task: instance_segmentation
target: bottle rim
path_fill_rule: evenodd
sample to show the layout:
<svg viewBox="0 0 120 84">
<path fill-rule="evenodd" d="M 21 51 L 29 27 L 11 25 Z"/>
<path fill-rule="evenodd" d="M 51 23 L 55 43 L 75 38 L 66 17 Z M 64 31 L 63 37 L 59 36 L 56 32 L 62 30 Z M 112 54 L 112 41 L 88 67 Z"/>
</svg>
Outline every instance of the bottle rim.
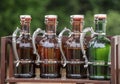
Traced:
<svg viewBox="0 0 120 84">
<path fill-rule="evenodd" d="M 70 18 L 73 19 L 73 18 L 80 19 L 84 19 L 84 15 L 70 15 Z"/>
<path fill-rule="evenodd" d="M 52 19 L 53 18 L 57 18 L 57 15 L 45 15 L 45 17 L 46 19 L 51 18 Z"/>
<path fill-rule="evenodd" d="M 31 15 L 20 15 L 20 19 L 27 18 L 31 18 Z"/>
<path fill-rule="evenodd" d="M 95 14 L 94 17 L 96 19 L 106 19 L 107 17 L 107 15 L 105 14 Z"/>
</svg>

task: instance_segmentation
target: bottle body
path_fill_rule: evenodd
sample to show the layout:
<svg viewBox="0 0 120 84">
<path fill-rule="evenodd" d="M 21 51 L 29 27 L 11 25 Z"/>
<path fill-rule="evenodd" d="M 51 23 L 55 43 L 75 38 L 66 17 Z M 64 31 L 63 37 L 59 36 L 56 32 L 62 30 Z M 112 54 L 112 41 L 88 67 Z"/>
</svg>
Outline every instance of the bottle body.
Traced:
<svg viewBox="0 0 120 84">
<path fill-rule="evenodd" d="M 106 14 L 95 14 L 94 19 L 95 17 L 95 30 L 96 34 L 94 38 L 90 41 L 88 49 L 89 61 L 90 61 L 89 70 L 89 78 L 92 79 L 97 79 L 101 80 L 110 79 L 110 64 L 111 56 L 110 58 L 111 53 L 111 49 L 110 40 L 105 36 L 106 34 L 106 18 L 107 18 Z"/>
<path fill-rule="evenodd" d="M 64 50 L 65 50 L 65 54 L 67 62 L 66 69 L 66 77 L 69 78 L 76 78 L 74 79 L 82 78 L 86 78 L 87 76 L 87 68 L 84 67 L 85 63 L 85 58 L 84 60 L 80 44 L 80 36 L 83 26 L 84 20 L 84 16 L 82 15 L 71 15 L 70 18 L 71 18 L 72 32 L 70 36 L 65 43 Z M 84 44 L 84 48 L 88 48 L 85 46 Z"/>
<path fill-rule="evenodd" d="M 89 60 L 91 63 L 89 66 L 89 75 L 90 79 L 102 79 L 100 80 L 106 79 L 110 79 L 110 68 L 109 64 L 110 60 L 110 51 L 111 49 L 110 42 L 106 37 L 102 37 L 98 39 L 98 37 L 94 37 L 96 38 L 92 38 L 94 39 L 90 41 L 89 48 L 88 53 L 89 51 Z"/>
<path fill-rule="evenodd" d="M 81 50 L 79 38 L 79 34 L 77 38 L 74 38 L 74 36 L 70 37 L 66 42 L 66 44 L 64 48 L 65 50 L 65 55 L 67 60 L 66 71 L 66 77 L 69 78 L 73 78 L 77 79 L 82 78 L 86 78 L 87 76 L 87 68 L 84 68 L 84 64 L 85 64 L 83 56 Z"/>
<path fill-rule="evenodd" d="M 18 78 L 28 78 L 35 77 L 35 63 L 34 65 L 35 55 L 33 53 L 32 43 L 30 42 L 32 42 L 30 37 L 25 38 L 23 37 L 19 38 L 18 38 L 17 42 L 16 46 L 17 44 L 17 52 L 19 56 L 20 62 L 18 66 L 17 67 L 15 62 L 15 71 L 14 76 Z M 19 40 L 20 39 L 22 40 Z"/>
<path fill-rule="evenodd" d="M 38 53 L 39 53 L 41 57 L 40 61 L 41 59 L 40 70 L 40 77 L 45 78 L 57 78 L 61 77 L 60 71 L 61 61 L 60 50 L 58 44 L 58 42 L 55 36 L 45 36 L 40 42 L 38 46 Z"/>
<path fill-rule="evenodd" d="M 20 15 L 20 19 L 21 27 L 20 29 L 18 28 L 14 31 L 12 39 L 12 42 L 13 50 L 15 58 L 14 65 L 14 77 L 19 78 L 28 78 L 35 77 L 35 63 L 34 65 L 35 55 L 33 54 L 32 39 L 30 33 L 29 34 L 30 28 L 31 16 L 29 15 Z M 18 30 L 20 34 L 18 38 L 17 35 L 17 34 Z"/>
<path fill-rule="evenodd" d="M 61 77 L 60 70 L 61 56 L 59 47 L 58 43 L 58 39 L 56 35 L 57 20 L 57 16 L 55 15 L 45 15 L 45 19 L 46 29 L 44 37 L 42 39 L 37 46 L 38 47 L 38 51 L 40 58 L 40 77 L 43 78 L 57 78 Z"/>
</svg>

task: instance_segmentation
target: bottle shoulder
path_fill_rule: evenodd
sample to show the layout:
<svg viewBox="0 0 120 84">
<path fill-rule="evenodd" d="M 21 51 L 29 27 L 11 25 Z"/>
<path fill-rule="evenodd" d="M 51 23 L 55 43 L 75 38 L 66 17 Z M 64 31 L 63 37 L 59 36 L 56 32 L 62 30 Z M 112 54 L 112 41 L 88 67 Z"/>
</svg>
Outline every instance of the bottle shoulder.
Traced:
<svg viewBox="0 0 120 84">
<path fill-rule="evenodd" d="M 32 47 L 32 40 L 31 36 L 19 36 L 17 39 L 16 43 L 21 47 Z"/>
<path fill-rule="evenodd" d="M 96 37 L 92 38 L 89 43 L 89 47 L 101 47 L 110 46 L 110 40 L 106 37 L 105 36 L 101 38 Z"/>
<path fill-rule="evenodd" d="M 102 43 L 110 43 L 110 40 L 105 36 L 100 37 L 96 36 L 90 40 L 90 42 L 94 42 L 94 41 Z"/>
<path fill-rule="evenodd" d="M 44 47 L 58 47 L 58 41 L 57 37 L 52 38 L 44 37 L 40 40 L 39 44 Z"/>
<path fill-rule="evenodd" d="M 81 47 L 80 42 L 80 37 L 75 38 L 71 36 L 69 39 L 68 37 L 68 39 L 65 43 L 67 47 L 69 47 L 80 48 Z M 86 46 L 85 40 L 83 44 L 85 45 L 83 46 Z"/>
<path fill-rule="evenodd" d="M 58 43 L 58 38 L 56 36 L 51 38 L 44 36 L 46 37 L 43 37 L 40 41 L 41 43 L 41 41 L 45 42 L 54 43 Z"/>
</svg>

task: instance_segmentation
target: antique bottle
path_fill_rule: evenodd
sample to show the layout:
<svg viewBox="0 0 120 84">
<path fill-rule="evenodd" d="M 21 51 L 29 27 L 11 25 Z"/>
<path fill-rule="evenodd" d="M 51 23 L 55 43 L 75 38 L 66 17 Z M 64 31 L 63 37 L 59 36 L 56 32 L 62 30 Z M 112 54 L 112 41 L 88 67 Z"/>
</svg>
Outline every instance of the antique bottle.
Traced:
<svg viewBox="0 0 120 84">
<path fill-rule="evenodd" d="M 96 14 L 94 15 L 95 29 L 95 33 L 94 30 L 91 28 L 86 28 L 83 30 L 80 38 L 82 51 L 84 56 L 88 55 L 88 59 L 86 63 L 86 65 L 90 65 L 88 66 L 89 70 L 89 78 L 92 79 L 100 79 L 98 80 L 110 79 L 110 67 L 111 61 L 110 63 L 111 57 L 111 46 L 110 41 L 106 36 L 106 18 L 107 18 L 106 14 Z M 87 54 L 85 50 L 84 51 L 82 44 L 83 46 L 82 42 L 83 44 L 84 38 L 86 33 L 90 31 L 92 34 L 92 38 L 89 42 L 88 46 L 88 50 Z"/>
<path fill-rule="evenodd" d="M 35 77 L 35 63 L 34 65 L 35 55 L 33 54 L 32 39 L 30 33 L 30 28 L 31 16 L 29 15 L 20 15 L 20 20 L 21 26 L 20 30 L 18 27 L 14 32 L 12 38 L 12 42 L 13 50 L 15 58 L 14 65 L 14 77 L 19 78 L 28 78 Z M 20 32 L 20 34 L 17 38 L 17 33 Z"/>
<path fill-rule="evenodd" d="M 107 38 L 106 38 L 105 34 L 106 36 L 106 18 L 107 18 L 106 14 L 96 14 L 94 15 L 95 29 L 95 33 L 96 33 L 93 39 L 91 39 L 90 43 L 89 41 L 88 53 L 89 57 L 88 55 L 89 58 L 88 59 L 90 63 L 89 68 L 89 78 L 92 79 L 110 79 L 110 65 L 109 67 L 110 61 L 110 57 L 111 49 L 110 40 Z"/>
<path fill-rule="evenodd" d="M 44 36 L 43 34 L 42 38 L 38 44 L 36 44 L 37 46 L 38 58 L 38 60 L 37 60 L 40 65 L 40 77 L 43 78 L 57 78 L 61 77 L 60 71 L 61 61 L 61 56 L 59 47 L 58 43 L 58 39 L 56 35 L 57 20 L 57 16 L 55 15 L 46 15 L 45 17 L 45 21 L 46 27 L 45 34 L 43 31 Z M 34 32 L 33 37 L 34 35 L 33 39 L 38 35 L 36 34 L 42 33 L 41 29 L 38 29 Z"/>
<path fill-rule="evenodd" d="M 80 34 L 82 30 L 84 21 L 84 16 L 82 15 L 71 15 L 70 17 L 71 19 L 72 31 L 71 33 L 69 29 L 70 34 L 68 38 L 65 43 L 64 47 L 63 47 L 66 59 L 66 77 L 69 78 L 77 78 L 75 79 L 80 78 L 86 78 L 87 76 L 87 68 L 84 67 L 85 62 L 85 58 L 84 60 L 81 50 L 80 42 L 79 38 L 80 40 Z M 87 48 L 85 45 L 84 48 Z M 65 28 L 63 31 L 66 30 Z"/>
</svg>

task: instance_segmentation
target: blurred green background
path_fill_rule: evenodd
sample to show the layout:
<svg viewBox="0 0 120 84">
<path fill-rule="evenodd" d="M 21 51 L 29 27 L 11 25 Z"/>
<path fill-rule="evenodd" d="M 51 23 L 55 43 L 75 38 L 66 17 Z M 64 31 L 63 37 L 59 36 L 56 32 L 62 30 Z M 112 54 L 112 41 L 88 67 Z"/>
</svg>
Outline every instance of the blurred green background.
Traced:
<svg viewBox="0 0 120 84">
<path fill-rule="evenodd" d="M 32 16 L 31 29 L 31 33 L 32 33 L 37 29 L 35 28 L 41 27 L 39 28 L 45 29 L 44 18 L 44 16 L 50 14 L 54 14 L 58 15 L 58 22 L 57 33 L 58 33 L 65 27 L 71 28 L 70 21 L 70 15 L 77 14 L 83 14 L 85 17 L 85 27 L 90 26 L 94 26 L 93 18 L 94 14 L 99 13 L 103 13 L 107 14 L 108 18 L 107 19 L 107 35 L 115 35 L 120 34 L 120 10 L 120 0 L 1 0 L 0 3 L 0 36 L 5 36 L 12 35 L 13 31 L 15 30 L 17 26 L 20 27 L 19 15 L 28 14 Z"/>
</svg>

